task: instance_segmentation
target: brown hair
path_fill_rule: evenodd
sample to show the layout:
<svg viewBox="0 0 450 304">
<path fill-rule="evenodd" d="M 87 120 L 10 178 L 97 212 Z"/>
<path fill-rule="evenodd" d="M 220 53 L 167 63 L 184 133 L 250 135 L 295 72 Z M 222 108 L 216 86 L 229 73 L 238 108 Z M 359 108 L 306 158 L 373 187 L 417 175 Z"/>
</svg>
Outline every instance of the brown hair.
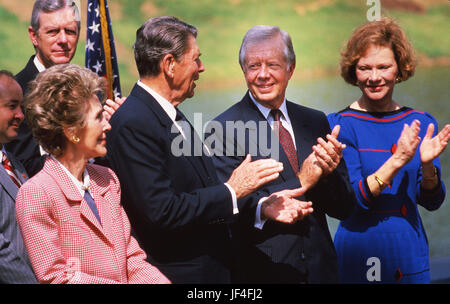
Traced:
<svg viewBox="0 0 450 304">
<path fill-rule="evenodd" d="M 89 69 L 83 68 L 73 64 L 58 64 L 38 74 L 35 80 L 31 82 L 29 93 L 25 97 L 25 113 L 27 121 L 35 138 L 48 153 L 58 156 L 64 153 L 67 143 L 66 137 L 64 133 L 64 128 L 75 128 L 82 127 L 85 122 L 85 116 L 90 105 L 89 101 L 92 97 L 97 96 L 99 100 L 103 102 L 105 97 L 106 80 L 100 77 Z"/>
<path fill-rule="evenodd" d="M 347 83 L 355 85 L 357 80 L 355 71 L 356 65 L 359 60 L 371 45 L 389 47 L 393 52 L 398 68 L 399 74 L 397 78 L 397 82 L 405 81 L 414 74 L 416 63 L 413 49 L 401 27 L 392 19 L 388 18 L 384 18 L 379 21 L 368 22 L 359 27 L 354 31 L 349 39 L 345 48 L 341 53 L 341 59 L 340 63 L 341 71 L 341 75 Z"/>
</svg>

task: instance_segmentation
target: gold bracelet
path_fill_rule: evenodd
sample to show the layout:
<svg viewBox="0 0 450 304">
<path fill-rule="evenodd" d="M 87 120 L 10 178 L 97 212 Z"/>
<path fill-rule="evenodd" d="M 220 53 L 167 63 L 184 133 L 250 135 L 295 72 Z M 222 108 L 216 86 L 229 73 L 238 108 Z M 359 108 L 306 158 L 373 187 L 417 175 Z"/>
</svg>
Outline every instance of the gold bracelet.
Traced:
<svg viewBox="0 0 450 304">
<path fill-rule="evenodd" d="M 375 174 L 374 177 L 377 182 L 382 190 L 383 189 L 384 189 L 385 186 L 390 186 L 389 184 L 385 182 Z"/>
</svg>

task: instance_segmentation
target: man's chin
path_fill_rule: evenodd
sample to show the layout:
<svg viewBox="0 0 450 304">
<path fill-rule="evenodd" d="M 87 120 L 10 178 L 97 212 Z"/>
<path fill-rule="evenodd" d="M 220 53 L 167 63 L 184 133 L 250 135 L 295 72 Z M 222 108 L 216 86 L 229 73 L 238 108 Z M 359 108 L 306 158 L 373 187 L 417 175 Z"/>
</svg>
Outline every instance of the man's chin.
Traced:
<svg viewBox="0 0 450 304">
<path fill-rule="evenodd" d="M 66 64 L 70 63 L 71 60 L 73 56 L 57 56 L 59 57 L 55 57 L 51 58 L 52 65 L 62 64 Z"/>
</svg>

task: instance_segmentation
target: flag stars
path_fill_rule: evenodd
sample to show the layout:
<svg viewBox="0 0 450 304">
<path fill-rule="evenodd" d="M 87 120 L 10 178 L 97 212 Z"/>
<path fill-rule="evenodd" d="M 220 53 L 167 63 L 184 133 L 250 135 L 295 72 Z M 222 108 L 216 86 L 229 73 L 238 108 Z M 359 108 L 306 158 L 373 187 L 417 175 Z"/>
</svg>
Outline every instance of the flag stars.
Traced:
<svg viewBox="0 0 450 304">
<path fill-rule="evenodd" d="M 91 51 L 95 51 L 94 47 L 95 43 L 96 42 L 91 42 L 89 38 L 86 43 L 86 48 L 84 49 Z"/>
<path fill-rule="evenodd" d="M 92 68 L 94 68 L 97 74 L 103 69 L 101 69 L 102 67 L 101 63 L 97 60 L 97 61 L 96 65 L 92 66 Z"/>
<path fill-rule="evenodd" d="M 92 24 L 92 25 L 88 27 L 92 32 L 93 35 L 95 32 L 100 33 L 99 29 L 100 23 L 96 24 L 94 20 Z"/>
</svg>

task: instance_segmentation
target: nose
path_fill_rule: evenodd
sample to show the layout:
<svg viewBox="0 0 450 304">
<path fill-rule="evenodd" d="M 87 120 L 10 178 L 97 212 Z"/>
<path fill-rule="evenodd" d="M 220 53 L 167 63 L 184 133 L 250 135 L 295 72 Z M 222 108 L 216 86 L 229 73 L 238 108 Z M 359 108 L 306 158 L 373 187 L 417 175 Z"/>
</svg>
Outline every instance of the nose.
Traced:
<svg viewBox="0 0 450 304">
<path fill-rule="evenodd" d="M 198 72 L 200 73 L 205 71 L 205 68 L 202 61 L 199 59 L 198 60 Z"/>
<path fill-rule="evenodd" d="M 58 39 L 59 40 L 57 40 L 59 44 L 63 44 L 67 43 L 68 39 L 67 40 L 67 35 L 65 31 L 66 30 L 62 30 L 59 32 Z"/>
<path fill-rule="evenodd" d="M 269 76 L 269 70 L 267 66 L 268 65 L 262 64 L 259 70 L 258 71 L 258 78 L 268 78 Z"/>
<path fill-rule="evenodd" d="M 373 68 L 370 73 L 369 77 L 369 81 L 370 81 L 374 82 L 380 80 L 380 74 L 378 69 L 374 68 Z"/>
<path fill-rule="evenodd" d="M 25 120 L 24 119 L 24 114 L 20 106 L 18 106 L 14 116 L 15 118 L 20 120 L 21 121 Z"/>
<path fill-rule="evenodd" d="M 104 126 L 103 128 L 104 132 L 109 132 L 111 130 L 111 126 L 106 118 L 104 118 Z"/>
</svg>

